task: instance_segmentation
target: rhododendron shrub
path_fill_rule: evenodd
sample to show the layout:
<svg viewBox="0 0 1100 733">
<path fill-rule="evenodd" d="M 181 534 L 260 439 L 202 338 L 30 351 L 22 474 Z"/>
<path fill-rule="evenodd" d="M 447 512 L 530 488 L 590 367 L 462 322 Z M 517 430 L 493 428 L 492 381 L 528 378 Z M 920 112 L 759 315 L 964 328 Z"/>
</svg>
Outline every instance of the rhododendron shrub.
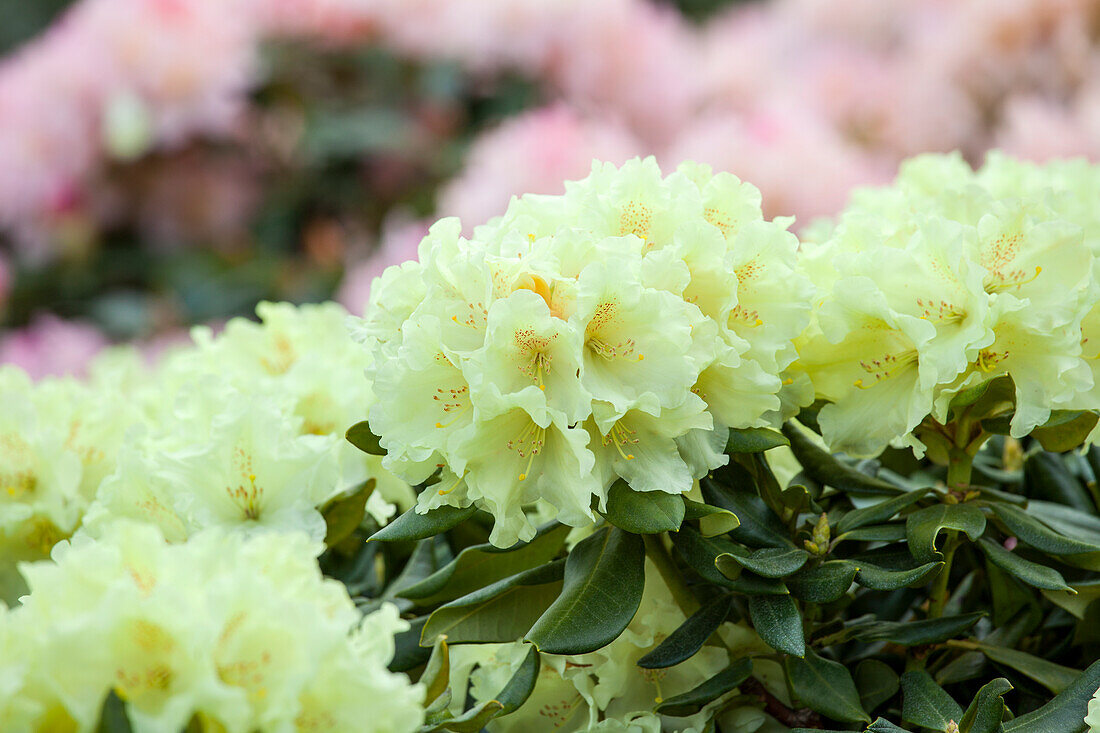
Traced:
<svg viewBox="0 0 1100 733">
<path fill-rule="evenodd" d="M 89 365 L 87 380 L 31 379 L 15 368 L 0 372 L 1 530 L 13 606 L 0 615 L 0 719 L 13 730 L 256 731 L 483 731 L 1002 733 L 1097 730 L 1099 697 L 1100 501 L 1095 363 L 1099 170 L 1081 161 L 1033 165 L 994 155 L 977 171 L 955 155 L 912 159 L 891 186 L 859 191 L 843 215 L 807 228 L 800 244 L 783 220 L 767 220 L 753 185 L 689 162 L 664 176 L 652 159 L 603 164 L 559 194 L 516 197 L 502 217 L 466 229 L 454 218 L 433 225 L 413 259 L 380 274 L 361 318 L 334 306 L 260 305 L 260 323 L 235 319 L 218 336 L 204 328 L 152 368 L 127 352 L 109 351 Z"/>
</svg>

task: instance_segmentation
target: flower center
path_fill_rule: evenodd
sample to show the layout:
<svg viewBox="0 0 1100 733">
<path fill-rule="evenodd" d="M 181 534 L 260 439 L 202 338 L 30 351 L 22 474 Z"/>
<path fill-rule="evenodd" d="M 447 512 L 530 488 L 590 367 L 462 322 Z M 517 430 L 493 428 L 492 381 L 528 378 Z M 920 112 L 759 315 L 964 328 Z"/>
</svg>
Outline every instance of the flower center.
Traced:
<svg viewBox="0 0 1100 733">
<path fill-rule="evenodd" d="M 441 422 L 435 422 L 435 428 L 445 428 L 450 426 L 463 414 L 470 404 L 467 395 L 469 389 L 466 384 L 461 387 L 447 389 L 437 388 L 433 400 L 437 402 L 443 413 L 450 415 L 451 419 L 445 423 Z"/>
<path fill-rule="evenodd" d="M 860 361 L 859 365 L 873 380 L 869 385 L 862 378 L 855 381 L 854 386 L 861 389 L 867 389 L 883 380 L 888 379 L 918 362 L 918 355 L 916 349 L 911 349 L 894 354 L 887 353 L 878 358 Z"/>
<path fill-rule="evenodd" d="M 613 445 L 621 457 L 625 460 L 633 460 L 635 456 L 631 453 L 624 452 L 623 446 L 636 445 L 639 441 L 635 436 L 637 432 L 624 426 L 621 421 L 616 421 L 612 426 L 607 435 L 603 436 L 602 443 L 605 446 Z"/>
<path fill-rule="evenodd" d="M 523 481 L 528 477 L 535 456 L 541 453 L 545 440 L 545 429 L 540 427 L 533 421 L 529 421 L 524 429 L 516 439 L 509 440 L 506 447 L 510 450 L 515 450 L 519 457 L 527 459 L 525 468 L 518 476 L 518 480 Z"/>
</svg>

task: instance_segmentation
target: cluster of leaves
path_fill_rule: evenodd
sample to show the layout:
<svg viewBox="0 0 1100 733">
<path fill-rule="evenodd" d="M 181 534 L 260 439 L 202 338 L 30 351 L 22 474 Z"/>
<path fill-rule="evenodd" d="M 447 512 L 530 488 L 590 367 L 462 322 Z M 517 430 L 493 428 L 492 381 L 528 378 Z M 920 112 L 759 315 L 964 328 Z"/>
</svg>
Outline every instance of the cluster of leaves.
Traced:
<svg viewBox="0 0 1100 733">
<path fill-rule="evenodd" d="M 702 503 L 670 494 L 642 494 L 612 487 L 602 527 L 566 552 L 567 527 L 551 522 L 531 541 L 503 550 L 487 544 L 488 519 L 475 510 L 444 507 L 422 515 L 408 512 L 377 532 L 363 548 L 328 554 L 329 569 L 370 606 L 383 599 L 397 602 L 414 624 L 400 639 L 393 666 L 429 683 L 430 730 L 474 731 L 520 705 L 538 673 L 539 653 L 582 654 L 603 647 L 621 634 L 640 605 L 647 554 L 660 569 L 690 618 L 638 661 L 654 670 L 681 663 L 709 643 L 726 620 L 750 624 L 774 653 L 733 659 L 727 669 L 690 692 L 658 703 L 656 712 L 687 716 L 708 706 L 717 714 L 746 707 L 762 709 L 786 730 L 949 731 L 1083 731 L 1086 704 L 1100 684 L 1100 623 L 1100 515 L 1096 493 L 1100 447 L 1057 453 L 1043 449 L 1077 445 L 1096 419 L 1057 414 L 1038 436 L 1021 442 L 993 433 L 973 458 L 973 480 L 963 489 L 945 486 L 945 469 L 901 451 L 889 451 L 877 460 L 856 462 L 824 451 L 806 429 L 816 423 L 812 408 L 778 432 L 761 429 L 734 432 L 727 447 L 730 463 L 701 480 Z M 480 703 L 456 718 L 445 711 L 452 697 L 466 692 L 446 689 L 446 644 L 512 642 L 520 637 L 532 643 L 530 656 L 494 704 Z M 789 447 L 803 470 L 783 487 L 769 466 L 766 451 Z M 774 694 L 756 672 L 764 659 L 783 665 L 787 695 Z M 353 442 L 372 452 L 380 450 L 364 424 L 350 432 Z M 994 417 L 979 429 L 998 432 Z"/>
</svg>

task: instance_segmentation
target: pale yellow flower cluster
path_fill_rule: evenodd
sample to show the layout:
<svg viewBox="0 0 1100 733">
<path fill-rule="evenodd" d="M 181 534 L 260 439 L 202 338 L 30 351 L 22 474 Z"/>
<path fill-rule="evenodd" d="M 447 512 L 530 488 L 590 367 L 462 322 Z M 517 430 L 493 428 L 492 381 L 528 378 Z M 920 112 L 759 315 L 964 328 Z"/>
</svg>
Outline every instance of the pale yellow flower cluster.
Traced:
<svg viewBox="0 0 1100 733">
<path fill-rule="evenodd" d="M 476 504 L 496 517 L 491 542 L 504 547 L 534 534 L 523 508 L 541 498 L 557 509 L 557 520 L 579 527 L 593 522 L 592 503 L 604 504 L 610 484 L 621 478 L 635 490 L 683 493 L 696 478 L 727 460 L 723 453 L 728 429 L 772 424 L 782 412 L 783 372 L 796 355 L 792 343 L 809 318 L 809 283 L 795 271 L 797 242 L 784 223 L 763 220 L 758 190 L 729 174 L 712 175 L 707 167 L 687 163 L 665 178 L 653 160 L 632 160 L 621 167 L 597 163 L 586 180 L 567 184 L 565 195 L 515 198 L 505 215 L 480 227 L 466 240 L 456 219 L 439 221 L 420 245 L 419 260 L 389 268 L 374 284 L 368 313 L 357 329 L 374 358 L 369 369 L 377 399 L 369 411 L 370 426 L 388 452 L 384 465 L 414 484 L 442 472 L 437 486 L 421 495 L 419 509 Z"/>
</svg>

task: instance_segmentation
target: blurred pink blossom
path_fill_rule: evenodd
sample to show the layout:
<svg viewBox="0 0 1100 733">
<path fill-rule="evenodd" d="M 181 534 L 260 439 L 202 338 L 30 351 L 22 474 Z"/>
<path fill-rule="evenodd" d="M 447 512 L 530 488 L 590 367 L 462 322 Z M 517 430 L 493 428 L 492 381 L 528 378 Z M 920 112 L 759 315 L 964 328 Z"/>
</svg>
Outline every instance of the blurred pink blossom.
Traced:
<svg viewBox="0 0 1100 733">
<path fill-rule="evenodd" d="M 350 266 L 334 299 L 345 307 L 353 315 L 362 315 L 369 301 L 371 284 L 388 267 L 417 257 L 417 249 L 420 242 L 428 232 L 430 221 L 404 220 L 396 220 L 390 222 L 383 232 L 379 245 L 366 259 Z"/>
<path fill-rule="evenodd" d="M 691 159 L 711 165 L 716 170 L 728 171 L 758 187 L 762 192 L 765 215 L 769 217 L 794 215 L 800 227 L 816 217 L 834 214 L 845 205 L 850 189 L 856 186 L 887 182 L 893 173 L 893 166 L 876 159 L 845 139 L 825 122 L 794 107 L 776 104 L 767 110 L 761 109 L 750 115 L 725 114 L 704 117 L 688 128 L 662 158 L 662 164 L 670 169 L 683 159 Z"/>
<path fill-rule="evenodd" d="M 109 343 L 106 337 L 95 327 L 82 321 L 64 320 L 51 314 L 40 314 L 34 318 L 29 326 L 0 335 L 0 364 L 10 363 L 20 367 L 33 378 L 68 375 L 82 376 L 92 358 Z"/>
<path fill-rule="evenodd" d="M 504 212 L 512 196 L 528 193 L 555 194 L 564 193 L 564 181 L 582 178 L 590 171 L 593 158 L 620 164 L 627 159 L 646 152 L 644 147 L 621 125 L 596 119 L 586 119 L 569 107 L 561 103 L 524 113 L 508 120 L 478 138 L 469 152 L 462 173 L 447 184 L 439 194 L 437 212 L 441 216 L 459 216 L 468 230 Z"/>
</svg>

